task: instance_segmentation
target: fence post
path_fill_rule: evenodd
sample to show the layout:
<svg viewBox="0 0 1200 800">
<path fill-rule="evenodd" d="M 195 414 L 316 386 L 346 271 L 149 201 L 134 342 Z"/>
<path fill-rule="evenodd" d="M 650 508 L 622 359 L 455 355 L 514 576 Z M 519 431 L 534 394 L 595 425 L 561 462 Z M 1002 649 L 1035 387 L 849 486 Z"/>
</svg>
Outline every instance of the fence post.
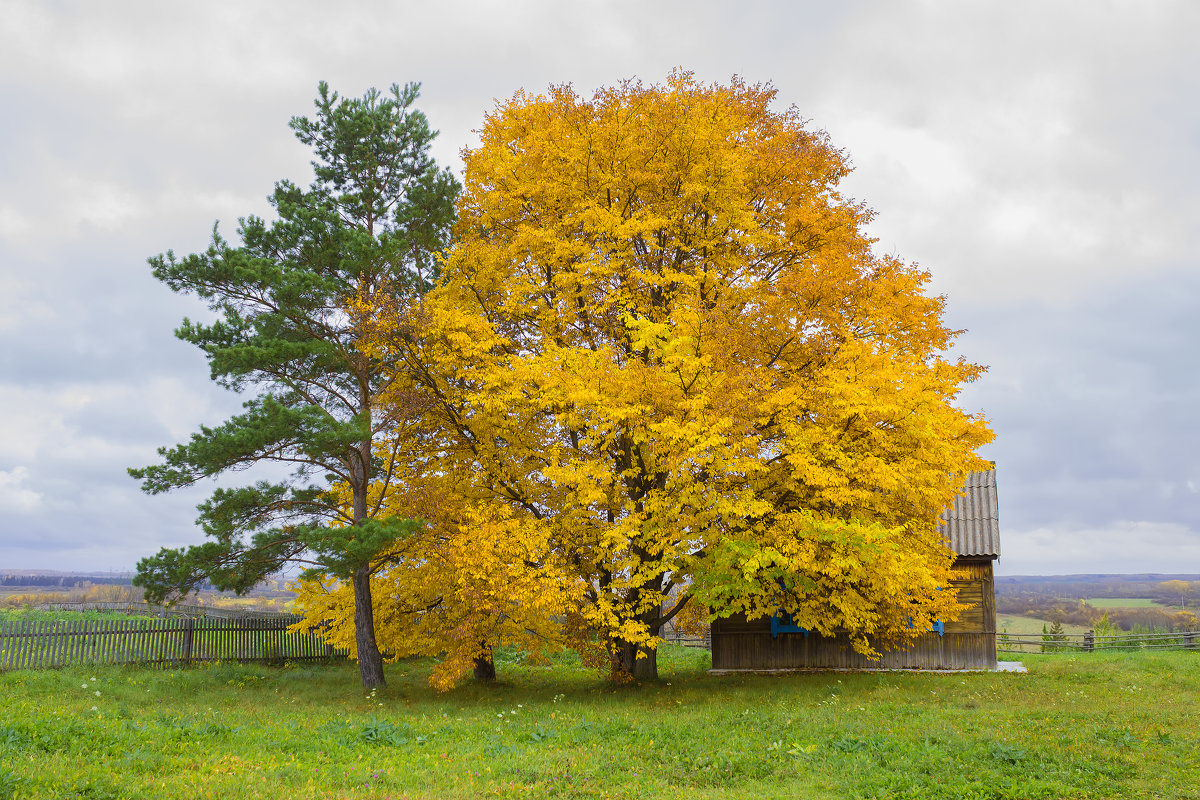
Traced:
<svg viewBox="0 0 1200 800">
<path fill-rule="evenodd" d="M 193 651 L 194 618 L 186 616 L 183 631 L 183 661 L 185 665 L 190 665 Z"/>
<path fill-rule="evenodd" d="M 1084 651 L 1091 652 L 1095 650 L 1095 637 L 1094 630 L 1089 630 L 1084 634 L 1083 647 Z"/>
<path fill-rule="evenodd" d="M 1195 641 L 1197 633 L 1196 632 L 1187 632 L 1184 637 L 1184 647 L 1188 649 L 1193 649 L 1196 645 Z"/>
</svg>

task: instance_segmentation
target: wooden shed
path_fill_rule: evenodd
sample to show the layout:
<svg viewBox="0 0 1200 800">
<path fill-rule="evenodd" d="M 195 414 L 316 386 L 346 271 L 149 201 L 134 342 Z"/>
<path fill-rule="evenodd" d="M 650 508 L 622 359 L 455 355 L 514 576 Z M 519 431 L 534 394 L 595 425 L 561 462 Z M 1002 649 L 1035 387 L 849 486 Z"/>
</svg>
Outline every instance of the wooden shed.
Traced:
<svg viewBox="0 0 1200 800">
<path fill-rule="evenodd" d="M 965 485 L 966 494 L 957 499 L 953 508 L 943 513 L 943 529 L 957 557 L 953 565 L 952 585 L 958 589 L 960 602 L 973 604 L 957 621 L 940 624 L 939 629 L 922 635 L 910 650 L 884 652 L 880 660 L 871 660 L 853 650 L 847 634 L 830 637 L 785 628 L 770 617 L 748 621 L 741 614 L 712 622 L 711 632 L 713 670 L 749 671 L 801 669 L 917 669 L 962 670 L 992 669 L 996 667 L 996 624 L 993 565 L 1000 552 L 995 469 L 971 473 Z"/>
</svg>

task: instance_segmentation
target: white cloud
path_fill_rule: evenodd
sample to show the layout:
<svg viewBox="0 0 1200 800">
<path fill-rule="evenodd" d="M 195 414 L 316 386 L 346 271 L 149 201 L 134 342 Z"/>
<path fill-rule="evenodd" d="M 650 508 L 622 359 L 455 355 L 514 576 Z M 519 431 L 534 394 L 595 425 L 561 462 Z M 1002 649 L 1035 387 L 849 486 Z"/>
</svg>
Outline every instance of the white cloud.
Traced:
<svg viewBox="0 0 1200 800">
<path fill-rule="evenodd" d="M 0 415 L 0 460 L 11 461 L 21 458 L 35 460 L 42 455 L 44 443 L 57 439 L 63 442 L 66 428 L 63 423 L 60 411 L 48 400 L 47 393 L 34 389 L 0 385 L 0 407 L 5 412 Z"/>
<path fill-rule="evenodd" d="M 1196 572 L 1200 561 L 1200 532 L 1179 523 L 1123 520 L 1100 526 L 1057 525 L 1021 530 L 1002 530 L 1002 555 L 997 570 L 1000 574 L 1160 573 Z"/>
<path fill-rule="evenodd" d="M 1176 112 L 1196 97 L 1200 59 L 1183 30 L 1200 23 L 1200 6 L 1185 3 L 1111 4 L 1082 11 L 1076 4 L 948 4 L 878 3 L 839 29 L 827 46 L 828 63 L 812 115 L 851 153 L 858 168 L 847 184 L 881 214 L 872 227 L 884 250 L 917 260 L 934 272 L 937 288 L 959 299 L 1064 305 L 1085 292 L 1101 291 L 1135 271 L 1146 278 L 1164 277 L 1200 260 L 1200 247 L 1190 228 L 1200 209 L 1195 189 L 1179 179 L 1197 168 L 1195 117 Z"/>
<path fill-rule="evenodd" d="M 63 385 L 20 387 L 0 384 L 0 407 L 6 412 L 0 416 L 0 460 L 48 459 L 60 464 L 107 465 L 118 472 L 154 457 L 154 448 L 184 440 L 203 423 L 213 424 L 222 421 L 239 404 L 235 395 L 203 382 L 204 375 L 197 375 L 195 381 L 161 376 L 142 382 L 123 384 L 117 382 L 73 383 Z"/>
<path fill-rule="evenodd" d="M 63 222 L 70 224 L 87 224 L 101 230 L 115 230 L 146 214 L 146 210 L 137 192 L 116 182 L 83 180 L 74 178 L 66 182 L 64 196 L 71 198 L 70 204 L 66 207 Z"/>
<path fill-rule="evenodd" d="M 41 507 L 43 498 L 41 494 L 23 486 L 29 476 L 29 470 L 24 466 L 19 465 L 9 470 L 0 470 L 0 512 L 8 513 L 25 514 L 33 513 Z"/>
<path fill-rule="evenodd" d="M 21 236 L 32 227 L 33 222 L 30 217 L 24 214 L 14 206 L 6 204 L 0 206 L 0 240 L 7 239 L 15 239 Z"/>
<path fill-rule="evenodd" d="M 150 381 L 139 394 L 149 414 L 167 431 L 169 440 L 163 444 L 184 440 L 202 424 L 216 424 L 222 421 L 238 401 L 233 394 L 210 385 L 205 392 L 197 392 L 196 381 L 176 378 L 162 378 Z M 199 379 L 208 376 L 195 376 Z"/>
<path fill-rule="evenodd" d="M 36 281 L 30 276 L 17 275 L 15 269 L 11 272 L 0 272 L 0 333 L 10 332 L 17 334 L 37 329 L 46 325 L 55 318 L 55 311 L 48 300 L 36 285 Z M 0 251 L 0 258 L 4 257 Z"/>
</svg>

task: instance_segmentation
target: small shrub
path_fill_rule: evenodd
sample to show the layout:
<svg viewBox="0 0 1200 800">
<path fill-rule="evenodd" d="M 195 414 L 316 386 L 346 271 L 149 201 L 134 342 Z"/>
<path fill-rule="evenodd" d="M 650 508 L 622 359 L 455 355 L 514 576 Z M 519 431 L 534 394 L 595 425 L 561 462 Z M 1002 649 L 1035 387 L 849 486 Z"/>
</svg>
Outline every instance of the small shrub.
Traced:
<svg viewBox="0 0 1200 800">
<path fill-rule="evenodd" d="M 1042 652 L 1055 652 L 1064 649 L 1062 643 L 1067 642 L 1067 637 L 1064 631 L 1061 619 L 1056 618 L 1052 623 L 1048 629 L 1044 623 L 1042 627 Z"/>
<path fill-rule="evenodd" d="M 406 724 L 398 725 L 389 721 L 372 718 L 369 722 L 363 725 L 359 731 L 359 738 L 364 742 L 370 744 L 379 744 L 391 746 L 400 746 L 406 744 L 411 738 L 412 731 L 410 726 Z"/>
<path fill-rule="evenodd" d="M 990 750 L 990 754 L 992 758 L 998 761 L 1009 764 L 1016 764 L 1026 759 L 1026 752 L 1020 747 L 1003 742 L 994 742 Z"/>
</svg>

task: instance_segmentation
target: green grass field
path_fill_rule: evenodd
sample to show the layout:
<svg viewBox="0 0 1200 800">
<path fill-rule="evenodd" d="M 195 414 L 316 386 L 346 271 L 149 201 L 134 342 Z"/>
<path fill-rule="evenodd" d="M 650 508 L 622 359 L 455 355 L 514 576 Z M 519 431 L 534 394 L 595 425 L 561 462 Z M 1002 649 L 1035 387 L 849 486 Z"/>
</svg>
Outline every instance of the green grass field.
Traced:
<svg viewBox="0 0 1200 800">
<path fill-rule="evenodd" d="M 1042 633 L 1043 625 L 1049 629 L 1051 621 L 1019 615 L 1000 614 L 997 618 L 997 627 L 998 631 L 1016 635 L 1036 635 Z M 1064 623 L 1063 632 L 1069 634 L 1081 634 L 1087 632 L 1091 627 Z"/>
<path fill-rule="evenodd" d="M 0 673 L 0 798 L 467 798 L 480 797 L 595 798 L 685 797 L 690 798 L 1200 798 L 1200 653 L 1028 657 L 1029 674 L 961 674 L 843 673 L 715 678 L 707 675 L 708 652 L 667 646 L 660 658 L 662 682 L 637 688 L 613 688 L 566 656 L 547 666 L 521 666 L 512 654 L 497 660 L 503 681 L 497 686 L 468 685 L 439 696 L 426 686 L 428 661 L 391 665 L 387 690 L 364 694 L 354 665 L 279 668 L 221 665 L 175 670 L 115 667 Z"/>
<path fill-rule="evenodd" d="M 1165 608 L 1152 599 L 1146 598 L 1090 598 L 1086 600 L 1087 604 L 1095 608 L 1143 608 L 1154 607 Z"/>
</svg>

